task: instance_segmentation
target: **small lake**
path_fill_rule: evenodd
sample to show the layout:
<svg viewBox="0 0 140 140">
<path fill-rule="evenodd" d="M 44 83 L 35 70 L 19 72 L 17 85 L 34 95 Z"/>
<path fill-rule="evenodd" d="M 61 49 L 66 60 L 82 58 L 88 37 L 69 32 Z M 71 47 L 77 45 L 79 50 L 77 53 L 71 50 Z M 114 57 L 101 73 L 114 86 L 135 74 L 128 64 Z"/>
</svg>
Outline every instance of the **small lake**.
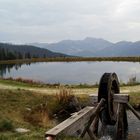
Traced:
<svg viewBox="0 0 140 140">
<path fill-rule="evenodd" d="M 47 83 L 53 83 L 72 84 L 78 84 L 82 83 L 91 84 L 99 83 L 99 81 L 104 72 L 116 72 L 118 76 L 120 81 L 125 83 L 129 81 L 129 78 L 137 76 L 137 81 L 140 81 L 140 63 L 138 62 L 106 62 L 102 61 L 104 62 L 44 62 L 27 64 L 17 65 L 9 65 L 3 64 L 5 65 L 0 65 L 0 76 L 5 78 L 10 77 L 16 78 L 20 77 L 26 79 L 31 79 Z"/>
</svg>

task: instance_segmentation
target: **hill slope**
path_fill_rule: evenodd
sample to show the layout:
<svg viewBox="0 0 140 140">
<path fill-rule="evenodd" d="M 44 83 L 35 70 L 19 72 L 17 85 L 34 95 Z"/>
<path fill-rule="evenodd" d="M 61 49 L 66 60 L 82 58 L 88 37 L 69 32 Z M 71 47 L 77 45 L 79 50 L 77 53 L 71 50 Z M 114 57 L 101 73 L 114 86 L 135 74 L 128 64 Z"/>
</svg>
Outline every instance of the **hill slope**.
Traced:
<svg viewBox="0 0 140 140">
<path fill-rule="evenodd" d="M 18 54 L 20 53 L 24 59 L 26 56 L 26 55 L 30 55 L 30 57 L 40 57 L 38 58 L 47 57 L 64 57 L 69 56 L 61 53 L 56 53 L 51 51 L 47 49 L 37 47 L 30 45 L 17 45 L 4 43 L 0 43 L 0 48 L 5 50 L 6 53 L 8 51 L 13 53 L 15 54 L 19 53 Z"/>
</svg>

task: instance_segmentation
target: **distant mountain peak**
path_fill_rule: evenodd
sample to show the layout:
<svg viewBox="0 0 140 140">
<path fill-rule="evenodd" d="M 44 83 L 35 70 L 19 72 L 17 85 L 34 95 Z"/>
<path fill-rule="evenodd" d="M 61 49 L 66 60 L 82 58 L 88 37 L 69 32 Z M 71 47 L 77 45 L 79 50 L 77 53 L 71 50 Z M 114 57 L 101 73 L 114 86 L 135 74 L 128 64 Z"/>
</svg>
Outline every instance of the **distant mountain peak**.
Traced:
<svg viewBox="0 0 140 140">
<path fill-rule="evenodd" d="M 140 41 L 135 42 L 127 41 L 122 41 L 115 43 L 113 43 L 104 39 L 101 38 L 87 37 L 85 39 L 81 40 L 63 40 L 57 43 L 41 43 L 39 44 L 38 42 L 37 46 L 44 48 L 46 48 L 52 51 L 66 54 L 74 56 L 90 57 L 101 56 L 136 56 L 134 55 L 138 56 L 139 55 L 140 57 Z"/>
</svg>

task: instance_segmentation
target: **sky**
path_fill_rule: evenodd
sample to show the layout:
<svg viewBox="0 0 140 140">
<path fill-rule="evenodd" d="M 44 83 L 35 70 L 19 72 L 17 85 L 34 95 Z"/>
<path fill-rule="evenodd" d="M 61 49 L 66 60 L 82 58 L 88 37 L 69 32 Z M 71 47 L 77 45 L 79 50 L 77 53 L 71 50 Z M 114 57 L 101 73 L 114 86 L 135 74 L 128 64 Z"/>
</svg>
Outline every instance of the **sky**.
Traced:
<svg viewBox="0 0 140 140">
<path fill-rule="evenodd" d="M 24 43 L 39 42 L 57 42 L 61 40 L 71 39 L 74 40 L 81 40 L 87 37 L 103 38 L 112 42 L 117 42 L 123 40 L 132 41 L 136 41 L 140 40 L 140 0 L 0 0 L 0 42 Z"/>
</svg>

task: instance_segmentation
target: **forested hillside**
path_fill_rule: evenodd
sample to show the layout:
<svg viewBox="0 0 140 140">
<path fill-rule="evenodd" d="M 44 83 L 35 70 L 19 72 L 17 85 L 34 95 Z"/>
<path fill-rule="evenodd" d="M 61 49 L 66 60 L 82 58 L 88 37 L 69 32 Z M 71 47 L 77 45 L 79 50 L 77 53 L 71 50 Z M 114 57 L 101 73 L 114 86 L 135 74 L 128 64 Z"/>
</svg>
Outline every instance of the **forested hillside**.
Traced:
<svg viewBox="0 0 140 140">
<path fill-rule="evenodd" d="M 44 58 L 59 57 L 66 57 L 67 55 L 59 53 L 57 53 L 50 51 L 50 50 L 37 47 L 30 45 L 17 45 L 4 43 L 0 43 L 0 60 L 8 60 L 21 59 L 40 58 Z"/>
</svg>

